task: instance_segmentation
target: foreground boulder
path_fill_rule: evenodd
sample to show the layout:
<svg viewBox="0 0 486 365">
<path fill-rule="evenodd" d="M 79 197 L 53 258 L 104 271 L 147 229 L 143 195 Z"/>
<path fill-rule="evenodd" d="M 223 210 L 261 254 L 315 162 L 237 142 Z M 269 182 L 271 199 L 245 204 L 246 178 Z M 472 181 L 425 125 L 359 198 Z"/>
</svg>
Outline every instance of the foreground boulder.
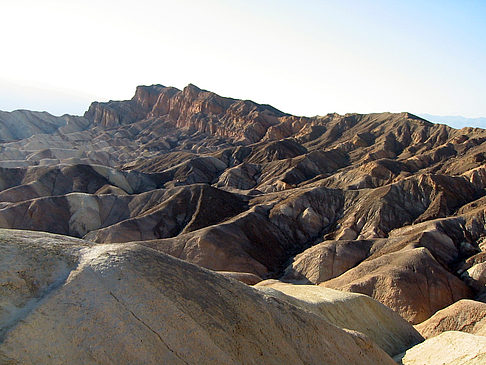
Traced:
<svg viewBox="0 0 486 365">
<path fill-rule="evenodd" d="M 89 242 L 48 234 L 23 231 L 0 230 L 0 274 L 2 278 L 1 313 L 0 362 L 15 364 L 217 364 L 394 364 L 391 358 L 371 341 L 359 333 L 338 328 L 317 315 L 300 309 L 286 302 L 265 294 L 236 281 L 133 243 L 101 245 L 92 246 Z"/>
<path fill-rule="evenodd" d="M 422 336 L 406 321 L 397 314 L 382 304 L 365 295 L 344 292 L 312 285 L 296 285 L 285 283 L 275 280 L 266 280 L 258 283 L 255 287 L 267 294 L 288 302 L 300 308 L 316 314 L 339 327 L 358 331 L 365 334 L 389 354 L 393 356 L 424 340 Z"/>
<path fill-rule="evenodd" d="M 435 337 L 428 339 L 422 343 L 413 347 L 404 353 L 395 357 L 395 359 L 399 364 L 406 365 L 430 365 L 434 364 L 447 365 L 480 365 L 486 363 L 486 337 L 482 336 L 478 336 L 462 332 L 452 331 L 447 331 Z"/>
</svg>

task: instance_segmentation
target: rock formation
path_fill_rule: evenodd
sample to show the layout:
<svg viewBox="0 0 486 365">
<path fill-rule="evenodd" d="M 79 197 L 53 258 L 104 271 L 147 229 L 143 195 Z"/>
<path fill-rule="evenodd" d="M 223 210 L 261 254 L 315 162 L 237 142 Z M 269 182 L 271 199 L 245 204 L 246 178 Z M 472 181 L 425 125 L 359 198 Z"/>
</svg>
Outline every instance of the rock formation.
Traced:
<svg viewBox="0 0 486 365">
<path fill-rule="evenodd" d="M 412 323 L 419 323 L 433 315 L 436 311 L 445 307 L 460 299 L 472 296 L 471 290 L 460 280 L 445 270 L 433 257 L 427 248 L 415 248 L 384 255 L 376 259 L 364 261 L 359 265 L 336 278 L 321 284 L 327 287 L 348 291 L 361 293 L 369 295 L 395 310 Z"/>
<path fill-rule="evenodd" d="M 301 117 L 290 115 L 264 104 L 224 97 L 189 84 L 184 90 L 159 85 L 138 87 L 132 100 L 93 103 L 83 116 L 53 116 L 47 113 L 26 111 L 0 112 L 0 227 L 56 233 L 85 244 L 130 251 L 129 247 L 164 258 L 163 253 L 221 273 L 225 277 L 253 285 L 265 278 L 310 285 L 367 295 L 393 310 L 429 336 L 444 331 L 482 327 L 480 316 L 463 316 L 465 299 L 475 300 L 474 313 L 486 299 L 486 130 L 475 128 L 455 129 L 427 121 L 409 113 L 350 114 Z M 46 261 L 56 273 L 71 270 L 64 253 L 59 258 Z M 43 288 L 51 274 L 43 271 L 44 279 L 34 280 L 31 288 Z M 390 353 L 394 352 L 375 335 L 369 336 Z M 16 318 L 12 311 L 4 317 Z M 351 325 L 351 329 L 369 333 Z"/>
<path fill-rule="evenodd" d="M 486 336 L 486 303 L 471 300 L 463 299 L 437 312 L 430 318 L 416 326 L 416 329 L 426 338 L 432 337 L 446 331 L 460 331 L 478 335 Z"/>
<path fill-rule="evenodd" d="M 486 337 L 482 336 L 478 336 L 462 332 L 452 331 L 446 331 L 435 337 L 428 339 L 424 342 L 411 348 L 403 354 L 396 356 L 395 359 L 399 364 L 404 365 L 434 364 L 451 365 L 477 365 L 484 364 L 486 360 Z"/>
</svg>

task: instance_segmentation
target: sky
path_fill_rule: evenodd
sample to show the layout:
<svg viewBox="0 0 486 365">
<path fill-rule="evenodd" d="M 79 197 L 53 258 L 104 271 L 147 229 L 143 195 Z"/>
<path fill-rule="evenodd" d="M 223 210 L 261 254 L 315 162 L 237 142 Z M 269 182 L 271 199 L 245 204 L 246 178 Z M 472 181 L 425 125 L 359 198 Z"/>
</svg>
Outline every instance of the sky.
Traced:
<svg viewBox="0 0 486 365">
<path fill-rule="evenodd" d="M 331 113 L 401 111 L 439 115 L 459 115 L 470 117 L 486 117 L 486 0 L 429 1 L 305 0 L 136 0 L 81 0 L 0 0 L 2 51 L 0 58 L 0 110 L 30 109 L 47 111 L 53 114 L 82 114 L 92 101 L 122 100 L 131 98 L 137 85 L 161 84 L 181 88 L 190 83 L 222 95 L 271 105 L 288 113 L 310 116 Z"/>
</svg>

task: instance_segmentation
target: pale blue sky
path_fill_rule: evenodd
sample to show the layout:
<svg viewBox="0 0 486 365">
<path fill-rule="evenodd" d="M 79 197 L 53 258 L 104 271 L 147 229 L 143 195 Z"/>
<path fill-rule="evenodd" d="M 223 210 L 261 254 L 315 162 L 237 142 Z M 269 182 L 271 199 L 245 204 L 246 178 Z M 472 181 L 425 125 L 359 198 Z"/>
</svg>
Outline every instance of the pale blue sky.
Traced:
<svg viewBox="0 0 486 365">
<path fill-rule="evenodd" d="M 268 103 L 286 112 L 302 115 L 355 112 L 405 111 L 443 115 L 486 116 L 486 1 L 375 1 L 205 0 L 72 1 L 44 0 L 0 0 L 2 45 L 3 52 L 0 58 L 0 110 L 26 109 L 45 110 L 58 115 L 63 113 L 82 114 L 92 100 L 130 99 L 137 85 L 158 83 L 182 88 L 190 82 L 222 95 Z"/>
</svg>

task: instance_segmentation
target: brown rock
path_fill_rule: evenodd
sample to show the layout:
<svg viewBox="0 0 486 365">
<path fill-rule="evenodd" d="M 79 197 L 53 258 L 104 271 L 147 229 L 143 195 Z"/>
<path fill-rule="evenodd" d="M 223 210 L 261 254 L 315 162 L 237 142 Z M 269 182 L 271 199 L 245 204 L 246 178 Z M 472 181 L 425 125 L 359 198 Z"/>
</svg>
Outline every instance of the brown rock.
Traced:
<svg viewBox="0 0 486 365">
<path fill-rule="evenodd" d="M 451 305 L 437 312 L 429 319 L 415 326 L 418 331 L 426 338 L 432 337 L 446 331 L 460 331 L 478 335 L 486 336 L 486 304 L 472 300 L 464 299 L 458 301 Z"/>
<path fill-rule="evenodd" d="M 359 265 L 336 278 L 320 284 L 327 287 L 352 292 L 362 293 L 368 295 L 386 305 L 397 312 L 411 323 L 416 324 L 422 322 L 430 317 L 437 311 L 463 298 L 472 297 L 472 292 L 464 283 L 444 269 L 433 257 L 426 248 L 414 248 L 400 251 L 364 261 Z"/>
</svg>

